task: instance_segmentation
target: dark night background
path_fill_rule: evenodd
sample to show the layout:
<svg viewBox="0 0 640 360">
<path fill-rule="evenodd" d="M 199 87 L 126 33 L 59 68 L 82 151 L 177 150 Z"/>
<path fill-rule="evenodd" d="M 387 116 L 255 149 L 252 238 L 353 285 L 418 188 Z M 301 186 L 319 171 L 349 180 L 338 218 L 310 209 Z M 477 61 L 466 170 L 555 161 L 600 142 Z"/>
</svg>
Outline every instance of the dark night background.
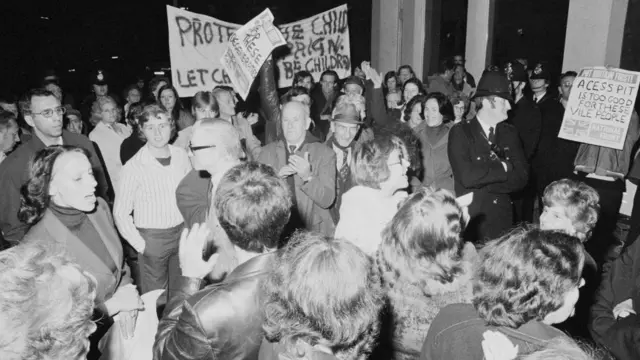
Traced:
<svg viewBox="0 0 640 360">
<path fill-rule="evenodd" d="M 107 69 L 112 89 L 119 90 L 134 81 L 137 75 L 153 76 L 153 71 L 169 67 L 168 40 L 165 4 L 173 5 L 174 0 L 154 0 L 68 1 L 2 0 L 0 6 L 0 93 L 16 95 L 37 84 L 46 69 L 55 69 L 62 78 L 63 88 L 79 99 L 89 91 L 88 73 L 98 68 Z M 559 71 L 562 63 L 569 0 L 497 0 L 494 20 L 493 63 L 502 63 L 516 56 L 527 56 L 531 61 L 549 60 Z M 226 21 L 243 24 L 269 6 L 279 24 L 298 21 L 347 2 L 349 8 L 352 65 L 370 59 L 371 39 L 371 0 L 325 0 L 321 1 L 297 0 L 178 0 L 178 6 Z M 436 0 L 440 7 L 440 24 L 435 24 L 440 41 L 437 49 L 426 49 L 425 54 L 432 50 L 437 59 L 464 52 L 466 32 L 467 3 L 474 0 Z M 625 31 L 622 61 L 622 67 L 632 70 L 640 70 L 640 42 L 634 40 L 640 36 L 639 23 L 630 20 L 640 15 L 640 0 L 630 0 Z"/>
<path fill-rule="evenodd" d="M 169 62 L 166 5 L 174 5 L 173 0 L 58 1 L 2 1 L 0 5 L 0 42 L 2 49 L 0 73 L 2 93 L 19 94 L 38 83 L 46 69 L 54 69 L 62 78 L 64 91 L 72 92 L 77 98 L 89 91 L 89 73 L 99 67 L 108 70 L 112 90 L 118 90 L 135 81 L 136 75 L 145 74 L 147 78 L 153 77 L 153 71 L 169 67 Z M 351 53 L 353 62 L 358 63 L 370 57 L 371 27 L 371 1 L 339 0 L 309 1 L 291 0 L 240 0 L 226 1 L 204 0 L 178 0 L 178 7 L 186 7 L 190 11 L 205 14 L 225 21 L 243 24 L 269 6 L 274 15 L 276 24 L 283 24 L 303 19 L 343 4 L 348 3 L 351 41 Z"/>
</svg>

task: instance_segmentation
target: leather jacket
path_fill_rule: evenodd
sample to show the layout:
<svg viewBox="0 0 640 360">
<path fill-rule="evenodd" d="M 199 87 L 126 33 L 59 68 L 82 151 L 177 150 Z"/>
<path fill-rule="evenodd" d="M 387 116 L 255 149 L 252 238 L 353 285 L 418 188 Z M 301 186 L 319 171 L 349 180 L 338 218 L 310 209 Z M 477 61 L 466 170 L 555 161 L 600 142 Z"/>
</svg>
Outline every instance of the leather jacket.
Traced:
<svg viewBox="0 0 640 360">
<path fill-rule="evenodd" d="M 266 122 L 265 127 L 265 145 L 276 141 L 282 137 L 280 101 L 277 90 L 277 85 L 275 79 L 275 72 L 273 60 L 270 56 L 263 65 L 260 71 L 260 85 L 259 89 L 260 101 L 260 107 L 265 117 Z"/>
<path fill-rule="evenodd" d="M 153 349 L 154 359 L 194 360 L 198 359 L 253 360 L 257 359 L 263 336 L 262 323 L 263 319 L 262 308 L 263 301 L 260 286 L 266 276 L 275 257 L 275 253 L 259 255 L 240 265 L 230 273 L 223 282 L 200 289 L 205 280 L 183 277 L 178 278 L 169 285 L 169 299 L 163 317 L 160 321 Z"/>
</svg>

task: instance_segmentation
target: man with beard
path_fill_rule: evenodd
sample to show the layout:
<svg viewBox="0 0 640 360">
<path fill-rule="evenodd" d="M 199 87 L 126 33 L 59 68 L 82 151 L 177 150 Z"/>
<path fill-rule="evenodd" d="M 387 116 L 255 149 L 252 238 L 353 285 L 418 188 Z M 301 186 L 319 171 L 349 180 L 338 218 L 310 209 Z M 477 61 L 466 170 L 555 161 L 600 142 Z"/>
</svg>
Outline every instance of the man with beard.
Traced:
<svg viewBox="0 0 640 360">
<path fill-rule="evenodd" d="M 522 142 L 525 155 L 528 162 L 530 163 L 537 149 L 542 127 L 542 120 L 540 112 L 533 102 L 524 95 L 524 90 L 528 81 L 528 77 L 526 70 L 522 64 L 516 61 L 512 61 L 505 64 L 504 71 L 510 81 L 512 90 L 512 94 L 514 101 L 512 109 L 509 114 L 509 123 L 515 126 Z M 531 180 L 522 191 L 513 194 L 515 213 L 515 222 L 532 222 L 535 197 L 535 187 Z"/>
<path fill-rule="evenodd" d="M 355 142 L 354 140 L 360 129 L 363 122 L 355 106 L 349 103 L 342 103 L 336 107 L 334 111 L 331 124 L 331 135 L 327 140 L 325 144 L 331 148 L 336 153 L 336 186 L 335 190 L 336 194 L 335 201 L 330 210 L 335 223 L 337 224 L 339 220 L 339 212 L 342 196 L 347 191 L 353 186 L 351 179 L 350 165 Z"/>
<path fill-rule="evenodd" d="M 498 237 L 511 228 L 513 224 L 513 215 L 510 194 L 520 190 L 526 185 L 528 178 L 528 165 L 517 130 L 512 125 L 504 123 L 508 116 L 512 99 L 508 80 L 502 72 L 489 70 L 484 73 L 479 82 L 477 91 L 473 99 L 478 113 L 472 120 L 460 122 L 452 127 L 449 134 L 448 154 L 454 176 L 456 196 L 462 196 L 473 192 L 473 200 L 469 208 L 470 222 L 465 232 L 465 238 L 476 243 L 481 243 Z"/>
</svg>

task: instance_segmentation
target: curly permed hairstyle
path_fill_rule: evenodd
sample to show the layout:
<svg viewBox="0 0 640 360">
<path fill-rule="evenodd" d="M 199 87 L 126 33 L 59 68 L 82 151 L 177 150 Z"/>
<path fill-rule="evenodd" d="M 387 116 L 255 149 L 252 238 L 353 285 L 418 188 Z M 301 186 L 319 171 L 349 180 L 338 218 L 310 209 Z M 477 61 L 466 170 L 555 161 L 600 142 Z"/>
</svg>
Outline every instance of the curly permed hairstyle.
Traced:
<svg viewBox="0 0 640 360">
<path fill-rule="evenodd" d="M 21 186 L 21 201 L 20 208 L 18 212 L 18 219 L 24 223 L 29 225 L 33 225 L 41 219 L 45 211 L 49 207 L 50 199 L 49 191 L 54 165 L 58 158 L 65 153 L 74 152 L 81 153 L 90 159 L 90 155 L 85 149 L 73 146 L 63 145 L 56 145 L 39 150 L 29 164 L 29 179 Z"/>
<path fill-rule="evenodd" d="M 461 256 L 461 234 L 466 225 L 464 210 L 456 201 L 455 197 L 446 190 L 440 190 L 434 191 L 426 187 L 422 187 L 405 201 L 396 214 L 382 232 L 382 240 L 376 255 L 377 261 L 385 286 L 391 287 L 398 281 L 412 283 L 425 290 L 427 281 L 431 279 L 444 284 L 451 283 L 463 270 Z"/>
<path fill-rule="evenodd" d="M 582 242 L 586 241 L 589 237 L 598 220 L 600 208 L 599 200 L 599 195 L 595 189 L 585 183 L 567 179 L 561 179 L 550 184 L 545 189 L 542 201 L 545 207 L 559 206 L 563 208 L 565 213 L 572 223 L 577 232 L 576 235 Z"/>
<path fill-rule="evenodd" d="M 578 238 L 560 232 L 521 227 L 508 234 L 487 244 L 480 252 L 479 266 L 473 278 L 473 304 L 479 314 L 489 325 L 516 328 L 532 320 L 542 321 L 547 315 L 559 309 L 563 305 L 565 293 L 578 286 L 581 279 L 585 256 L 582 244 Z"/>
<path fill-rule="evenodd" d="M 108 103 L 113 104 L 116 111 L 116 118 L 115 123 L 119 123 L 122 117 L 122 112 L 120 108 L 116 102 L 112 97 L 109 96 L 99 97 L 99 98 L 93 102 L 91 109 L 90 123 L 95 127 L 102 119 L 102 107 Z"/>
<path fill-rule="evenodd" d="M 65 258 L 61 253 L 36 242 L 27 242 L 7 250 L 0 252 L 0 313 L 0 355 L 3 360 L 37 360 L 46 359 L 53 360 L 84 359 L 89 349 L 88 336 L 95 331 L 96 325 L 91 321 L 96 293 L 96 282 L 93 277 Z"/>
<path fill-rule="evenodd" d="M 374 136 L 374 139 L 357 144 L 353 154 L 350 169 L 353 182 L 357 185 L 369 187 L 375 189 L 380 189 L 381 184 L 389 179 L 390 175 L 390 170 L 387 162 L 392 151 L 399 150 L 401 158 L 409 160 L 409 156 L 407 149 L 403 141 L 398 137 L 394 135 L 381 135 Z"/>
<path fill-rule="evenodd" d="M 266 249 L 276 248 L 282 232 L 290 217 L 292 200 L 288 186 L 276 173 L 274 169 L 270 166 L 253 162 L 247 162 L 236 166 L 227 171 L 221 180 L 216 190 L 214 204 L 219 222 L 233 244 L 246 251 L 261 253 Z"/>
<path fill-rule="evenodd" d="M 384 301 L 379 280 L 371 260 L 363 251 L 348 241 L 328 238 L 320 234 L 303 231 L 295 234 L 287 245 L 279 254 L 278 259 L 273 265 L 271 274 L 263 285 L 265 292 L 265 317 L 263 327 L 267 341 L 283 343 L 290 354 L 299 354 L 301 350 L 300 342 L 304 342 L 312 346 L 319 344 L 331 348 L 340 359 L 340 353 L 348 353 L 350 358 L 358 358 L 371 352 L 379 331 L 379 316 Z"/>
</svg>

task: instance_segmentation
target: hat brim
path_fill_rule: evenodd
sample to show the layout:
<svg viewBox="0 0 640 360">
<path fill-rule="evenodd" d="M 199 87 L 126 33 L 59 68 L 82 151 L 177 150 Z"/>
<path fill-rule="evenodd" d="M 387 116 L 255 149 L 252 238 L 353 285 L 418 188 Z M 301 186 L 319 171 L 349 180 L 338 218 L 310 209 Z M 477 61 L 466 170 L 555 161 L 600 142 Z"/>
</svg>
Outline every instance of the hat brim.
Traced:
<svg viewBox="0 0 640 360">
<path fill-rule="evenodd" d="M 94 85 L 103 86 L 101 85 L 106 85 L 107 83 L 107 82 L 103 80 L 104 81 L 97 81 L 93 82 Z"/>
<path fill-rule="evenodd" d="M 513 99 L 510 93 L 500 92 L 492 92 L 480 90 L 475 93 L 471 99 L 471 100 L 475 99 L 479 97 L 494 96 L 500 97 L 504 99 L 509 101 L 513 101 Z"/>
</svg>

